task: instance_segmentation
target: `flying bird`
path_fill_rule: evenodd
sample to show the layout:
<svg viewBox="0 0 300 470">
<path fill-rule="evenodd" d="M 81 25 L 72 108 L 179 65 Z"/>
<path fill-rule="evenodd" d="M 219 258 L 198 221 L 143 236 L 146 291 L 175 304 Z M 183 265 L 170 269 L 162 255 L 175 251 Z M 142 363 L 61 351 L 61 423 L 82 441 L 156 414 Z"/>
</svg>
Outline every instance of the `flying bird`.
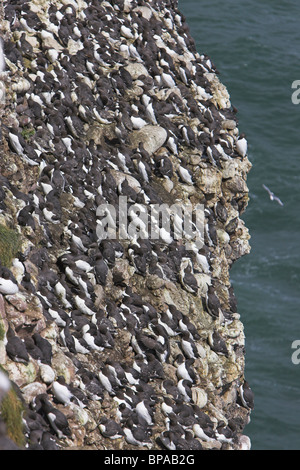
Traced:
<svg viewBox="0 0 300 470">
<path fill-rule="evenodd" d="M 278 204 L 282 206 L 284 205 L 282 201 L 276 196 L 274 194 L 268 187 L 263 184 L 263 188 L 267 191 L 270 197 L 271 202 L 272 201 L 274 201 L 278 202 Z"/>
</svg>

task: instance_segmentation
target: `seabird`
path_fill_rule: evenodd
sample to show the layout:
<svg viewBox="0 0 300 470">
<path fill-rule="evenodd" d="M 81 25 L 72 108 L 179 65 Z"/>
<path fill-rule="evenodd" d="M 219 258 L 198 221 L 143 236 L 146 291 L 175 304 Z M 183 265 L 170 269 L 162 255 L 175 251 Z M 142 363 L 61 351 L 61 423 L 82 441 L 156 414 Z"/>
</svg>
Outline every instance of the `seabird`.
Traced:
<svg viewBox="0 0 300 470">
<path fill-rule="evenodd" d="M 171 398 L 169 397 L 163 397 L 163 402 L 161 405 L 161 409 L 164 415 L 168 416 L 169 414 L 174 413 L 174 404 Z"/>
<path fill-rule="evenodd" d="M 65 380 L 63 376 L 59 376 L 56 381 L 55 380 L 52 384 L 52 390 L 55 397 L 59 402 L 64 404 L 65 406 L 70 404 L 71 403 L 71 399 L 73 395 L 67 386 L 65 382 Z"/>
<path fill-rule="evenodd" d="M 169 450 L 174 450 L 174 451 L 178 448 L 176 447 L 177 439 L 176 434 L 171 432 L 172 431 L 165 431 L 161 433 L 157 439 L 158 444 L 162 447 Z"/>
<path fill-rule="evenodd" d="M 190 337 L 194 339 L 195 340 L 199 340 L 200 338 L 200 336 L 197 329 L 194 324 L 190 321 L 188 316 L 187 315 L 183 315 L 181 319 L 179 320 L 178 325 L 181 332 L 186 331 L 189 333 Z"/>
<path fill-rule="evenodd" d="M 241 138 L 237 140 L 236 145 L 236 149 L 240 156 L 245 157 L 247 153 L 247 141 L 245 137 L 241 136 Z"/>
<path fill-rule="evenodd" d="M 181 337 L 181 348 L 186 358 L 195 360 L 199 355 L 196 345 L 192 339 L 190 334 L 188 330 L 186 330 L 182 332 Z"/>
<path fill-rule="evenodd" d="M 74 300 L 76 307 L 83 313 L 90 316 L 94 316 L 96 312 L 95 307 L 92 301 L 88 298 L 87 298 L 85 294 L 80 291 L 76 296 L 75 294 Z"/>
<path fill-rule="evenodd" d="M 139 116 L 134 115 L 130 117 L 132 124 L 134 129 L 138 130 L 147 125 L 147 122 Z"/>
<path fill-rule="evenodd" d="M 38 166 L 39 164 L 40 163 L 36 162 L 28 157 L 25 150 L 26 148 L 26 144 L 24 138 L 20 135 L 14 132 L 9 132 L 8 136 L 9 138 L 9 142 L 10 146 L 24 161 L 31 166 Z M 27 148 L 29 149 L 28 145 Z"/>
<path fill-rule="evenodd" d="M 114 395 L 115 393 L 114 386 L 118 384 L 116 384 L 116 380 L 112 372 L 108 367 L 109 366 L 104 366 L 103 369 L 98 372 L 98 377 L 100 381 L 101 384 L 110 395 Z"/>
<path fill-rule="evenodd" d="M 212 350 L 218 354 L 224 355 L 228 358 L 228 351 L 227 346 L 225 341 L 219 333 L 215 330 L 215 331 L 209 333 L 208 338 L 208 342 Z"/>
<path fill-rule="evenodd" d="M 212 317 L 216 319 L 219 318 L 221 312 L 222 312 L 221 308 L 221 304 L 219 299 L 215 293 L 214 287 L 210 286 L 209 285 L 208 290 L 206 296 L 206 307 L 208 312 Z"/>
<path fill-rule="evenodd" d="M 148 102 L 147 99 L 145 104 L 146 108 L 145 111 L 148 118 L 153 125 L 157 125 L 157 121 L 153 107 L 152 103 L 149 98 L 149 100 Z M 150 97 L 146 97 L 148 98 Z"/>
<path fill-rule="evenodd" d="M 118 418 L 121 423 L 125 423 L 132 413 L 132 410 L 130 406 L 126 403 L 122 402 L 120 404 L 119 397 L 114 397 L 114 398 L 119 404 L 118 408 L 117 413 L 116 412 Z"/>
<path fill-rule="evenodd" d="M 171 318 L 170 318 L 166 312 L 160 312 L 159 315 L 158 319 L 158 323 L 163 326 L 168 335 L 172 337 L 175 336 L 177 336 L 179 332 L 178 328 L 178 324 Z"/>
<path fill-rule="evenodd" d="M 215 432 L 216 437 L 219 442 L 226 443 L 232 443 L 232 441 L 234 437 L 234 433 L 232 429 L 227 425 L 223 422 L 220 422 Z"/>
<path fill-rule="evenodd" d="M 26 348 L 26 349 L 29 354 L 33 359 L 41 361 L 43 354 L 42 352 L 35 343 L 32 337 L 26 337 L 24 340 Z"/>
<path fill-rule="evenodd" d="M 34 333 L 32 336 L 33 339 L 38 348 L 41 350 L 43 355 L 41 361 L 46 364 L 51 365 L 52 355 L 52 346 L 50 342 L 46 339 L 42 337 L 39 333 Z"/>
<path fill-rule="evenodd" d="M 52 223 L 55 224 L 56 224 L 60 223 L 60 221 L 57 214 L 54 211 L 54 207 L 52 203 L 51 202 L 47 202 L 49 203 L 46 203 L 42 210 L 44 216 L 47 221 Z"/>
<path fill-rule="evenodd" d="M 1 267 L 0 268 L 0 293 L 4 295 L 11 295 L 16 294 L 19 290 L 19 288 L 16 280 L 12 273 L 7 268 Z"/>
<path fill-rule="evenodd" d="M 120 31 L 121 35 L 128 39 L 134 39 L 134 37 L 135 37 L 130 28 L 127 27 L 123 24 L 120 29 Z"/>
<path fill-rule="evenodd" d="M 43 450 L 59 450 L 59 448 L 56 442 L 54 437 L 48 432 L 43 432 L 41 443 Z"/>
<path fill-rule="evenodd" d="M 181 166 L 180 166 L 178 170 L 180 176 L 184 183 L 186 183 L 190 185 L 193 185 L 193 181 L 190 173 L 187 169 Z"/>
<path fill-rule="evenodd" d="M 139 417 L 146 422 L 149 426 L 153 424 L 153 416 L 152 418 L 153 412 L 150 406 L 149 407 L 149 403 L 144 400 L 143 400 L 136 404 L 136 406 L 135 409 Z"/>
<path fill-rule="evenodd" d="M 176 373 L 179 379 L 184 379 L 189 381 L 193 383 L 195 383 L 197 379 L 197 376 L 195 372 L 192 367 L 191 367 L 194 362 L 194 358 L 185 360 L 183 356 L 180 353 L 176 359 L 176 363 L 178 364 L 177 368 Z"/>
<path fill-rule="evenodd" d="M 60 337 L 64 346 L 69 349 L 70 352 L 75 353 L 77 352 L 75 346 L 75 342 L 74 338 L 71 333 L 69 328 L 70 322 L 71 324 L 71 319 L 70 319 L 66 322 L 66 326 L 62 329 L 60 333 Z"/>
<path fill-rule="evenodd" d="M 107 438 L 112 439 L 116 439 L 121 438 L 124 434 L 124 433 L 120 425 L 114 421 L 105 417 L 102 417 L 99 422 L 98 426 L 102 435 Z"/>
<path fill-rule="evenodd" d="M 248 382 L 244 380 L 244 383 L 240 385 L 239 390 L 239 395 L 243 406 L 247 408 L 248 409 L 253 409 L 254 407 L 254 394 Z"/>
<path fill-rule="evenodd" d="M 213 422 L 208 415 L 201 410 L 197 405 L 192 405 L 194 415 L 197 421 L 198 422 L 193 425 L 193 430 L 196 436 L 206 441 L 210 441 L 215 439 L 214 427 L 214 423 Z"/>
<path fill-rule="evenodd" d="M 168 70 L 164 65 L 163 70 L 164 70 L 161 75 L 161 80 L 163 85 L 168 88 L 172 88 L 176 87 L 176 83 L 171 75 Z"/>
<path fill-rule="evenodd" d="M 55 433 L 57 434 L 60 439 L 66 436 L 71 438 L 71 431 L 66 416 L 59 410 L 55 408 L 50 402 L 48 398 L 47 394 L 40 394 L 35 399 L 36 406 L 44 413 L 50 424 Z"/>
<path fill-rule="evenodd" d="M 203 450 L 203 449 L 202 445 L 198 439 L 194 438 L 194 435 L 192 431 L 186 431 L 184 441 L 186 442 L 187 446 L 186 450 L 192 451 Z"/>
<path fill-rule="evenodd" d="M 265 185 L 264 184 L 262 185 L 263 187 L 268 193 L 271 201 L 275 201 L 281 206 L 283 206 L 284 205 L 282 201 L 278 198 L 280 197 L 275 196 L 273 192 Z"/>
<path fill-rule="evenodd" d="M 24 148 L 23 147 L 20 140 L 20 137 L 16 134 L 12 132 L 9 132 L 8 137 L 9 137 L 9 141 L 12 147 L 19 156 L 23 155 Z"/>
<path fill-rule="evenodd" d="M 89 399 L 96 401 L 103 400 L 104 397 L 103 392 L 104 390 L 99 381 L 97 377 L 95 376 L 90 380 L 86 383 L 84 385 L 84 391 Z"/>
<path fill-rule="evenodd" d="M 178 382 L 177 387 L 179 391 L 183 398 L 186 402 L 190 402 L 192 399 L 192 393 L 191 388 L 192 384 L 193 383 L 188 380 L 184 379 L 180 379 Z"/>
<path fill-rule="evenodd" d="M 193 269 L 191 261 L 187 258 L 183 258 L 181 263 L 180 270 L 180 276 L 179 274 L 181 284 L 184 289 L 191 293 L 196 294 L 198 289 L 197 279 L 195 277 L 193 273 Z"/>
<path fill-rule="evenodd" d="M 25 342 L 24 342 L 14 333 L 13 329 L 9 326 L 6 336 L 7 337 L 6 350 L 7 353 L 10 358 L 11 359 L 15 362 L 19 362 L 23 363 L 28 364 L 29 360 L 29 356 L 26 347 Z"/>
<path fill-rule="evenodd" d="M 20 259 L 21 258 L 22 259 L 21 255 L 20 258 L 19 257 L 15 258 L 13 258 L 12 262 L 12 266 L 11 271 L 15 278 L 17 282 L 21 282 L 24 277 L 25 273 L 25 268 L 24 264 Z"/>
<path fill-rule="evenodd" d="M 69 302 L 67 298 L 68 290 L 69 292 L 68 286 L 65 285 L 63 277 L 65 276 L 62 276 L 61 280 L 54 284 L 54 291 L 55 293 L 62 303 L 65 309 L 66 308 L 72 308 L 72 306 L 70 302 Z"/>
<path fill-rule="evenodd" d="M 198 423 L 195 423 L 192 428 L 195 436 L 205 441 L 212 441 L 215 439 L 215 435 L 212 429 L 210 428 L 203 427 L 203 425 Z"/>
<path fill-rule="evenodd" d="M 99 336 L 98 331 L 96 325 L 90 323 L 86 323 L 82 328 L 81 331 L 83 335 L 82 337 L 86 342 L 91 350 L 103 351 L 104 347 L 104 342 L 100 334 Z"/>
<path fill-rule="evenodd" d="M 146 431 L 143 427 L 134 425 L 132 418 L 129 418 L 126 423 L 126 427 L 123 428 L 123 429 L 125 436 L 126 441 L 130 444 L 137 446 L 149 446 L 149 439 L 148 435 Z"/>
</svg>

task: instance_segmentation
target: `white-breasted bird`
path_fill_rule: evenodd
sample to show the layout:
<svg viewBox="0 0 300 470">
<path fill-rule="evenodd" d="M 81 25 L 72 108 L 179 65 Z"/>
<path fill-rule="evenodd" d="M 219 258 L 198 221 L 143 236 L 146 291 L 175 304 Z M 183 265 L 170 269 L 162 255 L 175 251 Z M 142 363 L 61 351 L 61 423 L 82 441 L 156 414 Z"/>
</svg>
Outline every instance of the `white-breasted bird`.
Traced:
<svg viewBox="0 0 300 470">
<path fill-rule="evenodd" d="M 52 390 L 55 397 L 59 402 L 64 404 L 66 406 L 70 404 L 71 402 L 71 398 L 74 396 L 68 388 L 63 377 L 59 376 L 56 381 L 55 380 L 52 384 Z"/>
<path fill-rule="evenodd" d="M 241 136 L 241 138 L 237 140 L 236 145 L 236 149 L 240 156 L 245 157 L 247 153 L 247 148 L 248 146 L 247 141 L 245 137 Z"/>
<path fill-rule="evenodd" d="M 263 185 L 263 187 L 268 193 L 271 201 L 275 201 L 281 206 L 283 206 L 284 205 L 282 201 L 276 196 L 275 195 L 267 186 L 263 184 L 262 187 Z"/>
</svg>

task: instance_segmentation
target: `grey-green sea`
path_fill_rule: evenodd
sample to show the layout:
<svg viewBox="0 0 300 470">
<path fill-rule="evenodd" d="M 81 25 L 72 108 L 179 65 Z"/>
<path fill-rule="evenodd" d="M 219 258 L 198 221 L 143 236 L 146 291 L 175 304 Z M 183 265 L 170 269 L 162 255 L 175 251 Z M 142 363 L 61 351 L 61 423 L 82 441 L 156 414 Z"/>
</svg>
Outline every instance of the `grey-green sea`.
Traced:
<svg viewBox="0 0 300 470">
<path fill-rule="evenodd" d="M 231 279 L 238 301 L 239 312 L 245 329 L 246 343 L 246 366 L 245 375 L 255 394 L 255 407 L 245 431 L 252 441 L 252 450 L 300 450 L 300 221 L 300 106 L 299 102 L 300 74 L 300 0 L 226 0 L 179 0 L 179 8 L 186 18 L 198 52 L 207 54 L 217 68 L 221 82 L 225 84 L 229 92 L 232 105 L 238 109 L 239 130 L 247 136 L 249 158 L 253 166 L 248 177 L 250 203 L 242 217 L 250 231 L 251 253 L 236 262 L 231 271 Z M 283 202 L 283 206 L 271 200 L 263 184 L 273 191 Z"/>
</svg>

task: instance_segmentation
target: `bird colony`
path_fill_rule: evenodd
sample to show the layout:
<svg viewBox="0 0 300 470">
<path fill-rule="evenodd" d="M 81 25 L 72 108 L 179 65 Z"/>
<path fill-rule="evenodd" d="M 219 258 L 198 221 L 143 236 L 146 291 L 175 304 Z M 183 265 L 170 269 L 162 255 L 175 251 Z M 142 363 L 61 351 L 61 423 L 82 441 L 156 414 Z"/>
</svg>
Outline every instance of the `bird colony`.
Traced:
<svg viewBox="0 0 300 470">
<path fill-rule="evenodd" d="M 236 111 L 211 59 L 198 51 L 175 0 L 71 0 L 37 1 L 8 0 L 1 11 L 1 89 L 5 89 L 5 102 L 1 103 L 0 224 L 18 233 L 21 243 L 8 264 L 1 259 L 0 276 L 1 369 L 0 398 L 10 386 L 15 388 L 23 405 L 24 448 L 42 450 L 73 448 L 86 449 L 162 449 L 167 450 L 250 449 L 250 440 L 244 433 L 253 405 L 253 394 L 244 376 L 245 342 L 243 327 L 229 274 L 232 263 L 249 251 L 249 234 L 240 217 L 248 203 L 247 174 L 251 166 L 247 157 L 247 140 L 239 133 Z M 100 239 L 97 234 L 97 207 L 106 203 L 118 209 L 119 196 L 127 196 L 128 205 L 202 204 L 204 208 L 204 246 L 188 245 L 165 232 L 156 240 L 141 236 Z M 6 437 L 6 423 L 1 421 L 1 448 L 14 448 L 13 437 Z"/>
</svg>

